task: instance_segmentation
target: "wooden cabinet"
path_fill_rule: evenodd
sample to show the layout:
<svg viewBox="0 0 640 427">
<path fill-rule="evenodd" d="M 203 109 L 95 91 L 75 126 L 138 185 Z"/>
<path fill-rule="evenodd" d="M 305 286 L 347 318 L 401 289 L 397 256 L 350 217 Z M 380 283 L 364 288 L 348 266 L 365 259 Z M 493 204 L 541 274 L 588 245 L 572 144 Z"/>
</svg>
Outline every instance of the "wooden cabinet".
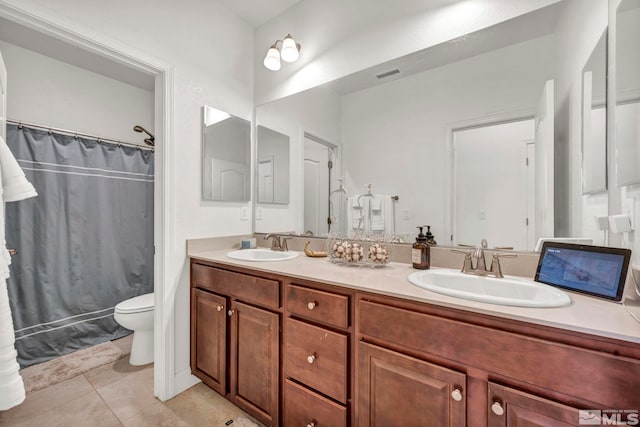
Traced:
<svg viewBox="0 0 640 427">
<path fill-rule="evenodd" d="M 445 405 L 445 389 L 452 393 L 452 385 L 446 386 L 447 380 L 434 381 L 429 374 L 418 376 L 417 370 L 421 363 L 430 362 L 463 374 L 467 378 L 454 380 L 466 397 L 466 425 L 471 427 L 498 426 L 560 426 L 579 425 L 579 409 L 640 409 L 640 395 L 631 391 L 640 388 L 640 346 L 629 343 L 622 344 L 602 338 L 595 339 L 587 335 L 450 309 L 377 296 L 362 295 L 358 303 L 357 320 L 360 341 L 373 342 L 384 350 L 363 342 L 359 346 L 359 419 L 360 425 L 375 425 L 377 417 L 393 407 L 403 408 L 397 412 L 414 415 L 401 403 L 408 398 L 401 390 L 421 390 L 416 394 L 423 396 L 441 395 L 416 404 L 432 413 L 453 414 Z M 429 425 L 451 425 L 443 418 Z M 378 386 L 382 377 L 386 382 Z M 410 425 L 404 419 L 401 425 Z M 449 401 L 453 408 L 460 408 Z"/>
<path fill-rule="evenodd" d="M 466 426 L 470 427 L 525 426 L 577 426 L 583 409 L 640 410 L 640 353 L 639 344 L 461 310 L 365 292 L 216 263 L 191 260 L 191 364 L 193 375 L 265 424 L 272 426 L 382 426 Z"/>
<path fill-rule="evenodd" d="M 351 390 L 350 347 L 351 336 L 350 329 L 350 296 L 339 293 L 315 288 L 310 285 L 288 284 L 286 294 L 286 315 L 284 325 L 284 375 L 285 379 L 284 426 L 302 425 L 339 427 L 348 425 Z"/>
<path fill-rule="evenodd" d="M 279 281 L 226 270 L 192 262 L 191 317 L 191 372 L 206 384 L 267 425 L 280 426 L 279 406 L 280 374 L 280 313 L 276 310 L 279 306 Z"/>
<path fill-rule="evenodd" d="M 488 421 L 488 427 L 515 427 L 519 426 L 538 427 L 565 427 L 580 425 L 580 414 L 578 409 L 530 394 L 489 382 Z"/>
<path fill-rule="evenodd" d="M 226 391 L 227 368 L 227 299 L 223 297 L 195 288 L 191 288 L 191 365 L 193 374 L 197 376 L 207 385 L 219 393 L 224 395 Z"/>
<path fill-rule="evenodd" d="M 231 322 L 230 329 L 231 333 L 230 346 L 230 398 L 235 404 L 269 425 L 278 426 L 279 366 L 279 315 L 234 300 L 231 305 L 230 316 Z"/>
<path fill-rule="evenodd" d="M 383 427 L 396 425 L 406 427 L 420 427 L 428 425 L 446 427 L 465 427 L 466 400 L 465 393 L 466 378 L 464 374 L 364 342 L 359 342 L 359 416 L 356 424 L 363 427 L 368 426 Z"/>
</svg>

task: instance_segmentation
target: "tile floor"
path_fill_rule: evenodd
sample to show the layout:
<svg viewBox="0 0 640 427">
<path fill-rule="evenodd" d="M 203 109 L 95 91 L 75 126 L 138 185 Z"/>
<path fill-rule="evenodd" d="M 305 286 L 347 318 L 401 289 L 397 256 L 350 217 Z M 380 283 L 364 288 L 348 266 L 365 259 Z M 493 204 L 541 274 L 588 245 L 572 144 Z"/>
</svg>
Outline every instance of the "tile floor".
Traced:
<svg viewBox="0 0 640 427">
<path fill-rule="evenodd" d="M 111 363 L 91 370 L 83 374 L 27 395 L 26 400 L 20 405 L 7 411 L 0 411 L 0 427 L 73 427 L 98 426 L 103 427 L 122 426 L 126 427 L 151 426 L 183 427 L 224 426 L 227 421 L 234 420 L 230 427 L 252 427 L 261 425 L 241 410 L 201 383 L 191 388 L 167 402 L 161 402 L 153 396 L 153 364 L 138 367 L 130 365 L 127 357 Z"/>
</svg>

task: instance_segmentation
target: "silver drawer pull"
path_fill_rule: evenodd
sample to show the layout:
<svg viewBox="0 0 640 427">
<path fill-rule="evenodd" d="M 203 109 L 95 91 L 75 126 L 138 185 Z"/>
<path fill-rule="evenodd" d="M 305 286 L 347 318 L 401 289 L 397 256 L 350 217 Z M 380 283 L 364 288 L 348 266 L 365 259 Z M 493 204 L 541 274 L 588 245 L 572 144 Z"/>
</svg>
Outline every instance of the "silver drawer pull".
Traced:
<svg viewBox="0 0 640 427">
<path fill-rule="evenodd" d="M 235 312 L 235 310 L 229 310 L 228 312 L 228 316 L 233 316 L 233 315 Z"/>
<path fill-rule="evenodd" d="M 316 301 L 311 301 L 313 302 L 308 302 L 307 306 L 308 310 L 313 310 L 318 306 L 318 302 Z"/>
<path fill-rule="evenodd" d="M 312 421 L 308 423 L 306 427 L 317 427 L 317 423 L 316 420 L 312 420 Z"/>
<path fill-rule="evenodd" d="M 217 307 L 217 311 L 219 312 L 223 310 L 224 308 L 224 306 L 222 305 L 218 305 Z"/>
<path fill-rule="evenodd" d="M 317 357 L 315 353 L 311 355 L 310 354 L 307 358 L 307 361 L 309 364 L 313 364 L 315 361 Z"/>
</svg>

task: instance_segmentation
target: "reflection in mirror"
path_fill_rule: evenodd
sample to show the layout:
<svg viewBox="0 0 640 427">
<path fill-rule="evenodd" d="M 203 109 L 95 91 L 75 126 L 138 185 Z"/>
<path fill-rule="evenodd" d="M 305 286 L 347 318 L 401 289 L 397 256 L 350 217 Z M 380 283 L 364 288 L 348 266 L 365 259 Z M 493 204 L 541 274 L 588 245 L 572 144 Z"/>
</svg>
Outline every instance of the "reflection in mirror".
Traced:
<svg viewBox="0 0 640 427">
<path fill-rule="evenodd" d="M 251 126 L 249 121 L 231 115 L 227 113 L 208 106 L 203 106 L 203 130 L 202 199 L 207 200 L 238 202 L 250 201 L 250 142 Z"/>
<path fill-rule="evenodd" d="M 616 148 L 617 184 L 620 186 L 640 183 L 640 120 L 640 49 L 637 44 L 640 39 L 640 0 L 622 0 L 617 10 L 616 57 Z"/>
<path fill-rule="evenodd" d="M 606 191 L 607 185 L 607 171 L 606 167 L 607 159 L 606 130 L 606 76 L 607 62 L 606 58 L 607 30 L 602 35 L 585 66 L 582 73 L 583 100 L 582 123 L 582 135 L 583 163 L 582 172 L 583 194 L 588 194 Z"/>
<path fill-rule="evenodd" d="M 258 156 L 257 161 L 258 199 L 258 203 L 273 204 L 289 204 L 290 169 L 289 136 L 283 134 L 258 124 L 257 131 L 257 148 Z"/>
<path fill-rule="evenodd" d="M 331 180 L 331 188 L 338 189 L 337 178 L 343 177 L 348 199 L 357 200 L 371 183 L 375 194 L 400 196 L 389 211 L 392 223 L 388 228 L 411 244 L 417 225 L 428 224 L 440 245 L 480 244 L 481 238 L 487 238 L 490 247 L 511 246 L 518 250 L 533 250 L 537 239 L 555 237 L 590 237 L 597 233 L 588 195 L 582 197 L 581 164 L 573 165 L 573 159 L 580 159 L 580 114 L 557 120 L 554 100 L 580 99 L 580 81 L 575 81 L 606 26 L 606 1 L 594 0 L 600 6 L 597 10 L 583 2 L 562 1 L 468 35 L 365 70 L 324 85 L 257 107 L 256 121 L 286 116 L 291 124 L 325 135 L 339 135 L 333 140 L 339 145 L 340 163 Z M 503 143 L 512 145 L 494 147 L 494 139 L 459 149 L 455 142 L 464 130 L 481 129 L 528 120 L 527 130 Z M 301 198 L 293 220 L 283 217 L 277 228 L 261 230 L 292 229 L 301 234 L 306 230 L 304 219 L 309 215 Z M 559 163 L 557 136 L 576 139 L 562 142 L 567 149 L 566 164 Z M 304 168 L 300 166 L 292 180 L 295 193 L 304 193 L 301 184 Z M 559 198 L 569 199 L 570 208 L 556 212 L 553 202 Z M 558 216 L 572 227 L 570 232 L 557 231 Z M 521 203 L 512 202 L 511 194 L 527 189 Z M 494 174 L 499 183 L 474 179 L 473 172 L 479 177 Z M 352 233 L 359 222 L 346 220 L 346 232 Z M 517 165 L 505 164 L 508 152 L 517 158 Z M 508 217 L 514 225 L 506 232 L 501 228 Z M 301 106 L 313 105 L 315 110 L 306 116 Z M 347 201 L 345 210 L 359 209 Z M 591 13 L 601 14 L 594 19 L 585 19 Z M 309 126 L 310 119 L 324 117 Z M 357 212 L 351 212 L 351 218 L 358 218 Z"/>
<path fill-rule="evenodd" d="M 304 168 L 304 234 L 318 236 L 326 236 L 330 231 L 337 232 L 342 230 L 344 223 L 344 211 L 345 195 L 344 190 L 340 191 L 333 190 L 332 185 L 333 178 L 332 174 L 333 166 L 336 162 L 335 151 L 336 146 L 313 135 L 305 132 L 304 139 L 304 156 L 303 160 Z"/>
</svg>

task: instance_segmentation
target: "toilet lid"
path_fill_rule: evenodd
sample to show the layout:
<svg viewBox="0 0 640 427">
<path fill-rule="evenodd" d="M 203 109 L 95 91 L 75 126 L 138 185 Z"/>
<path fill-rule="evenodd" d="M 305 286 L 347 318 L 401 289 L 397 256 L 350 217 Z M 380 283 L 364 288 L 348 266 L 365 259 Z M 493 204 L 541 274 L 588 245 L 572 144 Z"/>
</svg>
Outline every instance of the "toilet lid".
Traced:
<svg viewBox="0 0 640 427">
<path fill-rule="evenodd" d="M 129 313 L 146 311 L 153 310 L 154 306 L 154 292 L 146 294 L 131 298 L 121 302 L 115 306 L 115 311 L 119 313 Z"/>
</svg>

